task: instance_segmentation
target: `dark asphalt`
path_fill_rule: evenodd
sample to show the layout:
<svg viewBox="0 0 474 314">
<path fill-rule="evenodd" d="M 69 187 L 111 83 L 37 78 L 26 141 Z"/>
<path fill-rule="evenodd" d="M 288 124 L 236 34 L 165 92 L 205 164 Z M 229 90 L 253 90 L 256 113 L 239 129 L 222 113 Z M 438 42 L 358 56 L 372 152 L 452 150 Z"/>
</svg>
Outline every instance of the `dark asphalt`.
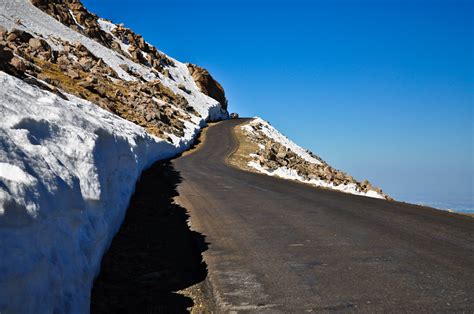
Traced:
<svg viewBox="0 0 474 314">
<path fill-rule="evenodd" d="M 197 151 L 173 161 L 173 165 L 183 179 L 178 188 L 179 203 L 190 212 L 192 228 L 206 237 L 209 247 L 204 256 L 208 269 L 208 279 L 213 287 L 219 311 L 294 312 L 361 310 L 365 312 L 384 311 L 396 312 L 443 311 L 474 312 L 474 219 L 429 208 L 356 196 L 320 189 L 289 181 L 243 171 L 227 165 L 225 159 L 237 146 L 231 129 L 243 120 L 230 120 L 210 127 L 205 140 Z"/>
</svg>

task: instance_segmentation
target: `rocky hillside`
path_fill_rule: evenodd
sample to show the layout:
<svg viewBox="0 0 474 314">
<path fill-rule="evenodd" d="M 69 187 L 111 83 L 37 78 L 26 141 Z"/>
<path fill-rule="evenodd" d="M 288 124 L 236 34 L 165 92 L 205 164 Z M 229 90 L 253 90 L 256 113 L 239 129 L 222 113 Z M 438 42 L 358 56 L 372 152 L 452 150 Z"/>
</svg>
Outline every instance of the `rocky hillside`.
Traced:
<svg viewBox="0 0 474 314">
<path fill-rule="evenodd" d="M 227 102 L 223 88 L 206 70 L 191 64 L 184 65 L 167 56 L 145 41 L 142 36 L 125 27 L 100 18 L 86 10 L 78 0 L 57 0 L 53 1 L 39 0 L 32 0 L 31 3 L 75 32 L 89 38 L 108 50 L 106 54 L 97 54 L 97 45 L 87 45 L 77 36 L 63 36 L 49 32 L 40 32 L 29 26 L 32 22 L 21 16 L 13 16 L 5 21 L 9 29 L 0 27 L 0 67 L 6 72 L 65 98 L 64 93 L 71 94 L 90 101 L 115 114 L 146 128 L 152 134 L 171 141 L 170 134 L 180 137 L 184 135 L 184 121 L 192 121 L 192 115 L 198 116 L 202 113 L 196 111 L 194 104 L 209 101 L 202 96 L 207 95 L 216 100 L 216 107 L 220 109 L 210 119 L 226 116 Z"/>
<path fill-rule="evenodd" d="M 189 148 L 200 129 L 209 121 L 228 118 L 227 101 L 222 87 L 206 70 L 194 65 L 182 63 L 164 54 L 133 31 L 92 14 L 77 0 L 1 0 L 0 8 L 0 256 L 0 313 L 40 313 L 65 312 L 88 313 L 90 303 L 90 291 L 103 254 L 120 225 L 136 183 L 142 171 L 157 160 L 174 156 Z"/>
<path fill-rule="evenodd" d="M 267 122 L 257 117 L 249 123 L 240 127 L 246 136 L 247 140 L 255 144 L 255 150 L 248 152 L 249 160 L 246 160 L 248 166 L 255 171 L 270 175 L 298 181 L 320 187 L 327 188 L 358 195 L 378 198 L 391 199 L 379 188 L 375 187 L 367 180 L 360 182 L 351 176 L 343 172 L 332 167 L 320 158 L 309 151 L 303 149 L 291 141 L 275 129 Z"/>
</svg>

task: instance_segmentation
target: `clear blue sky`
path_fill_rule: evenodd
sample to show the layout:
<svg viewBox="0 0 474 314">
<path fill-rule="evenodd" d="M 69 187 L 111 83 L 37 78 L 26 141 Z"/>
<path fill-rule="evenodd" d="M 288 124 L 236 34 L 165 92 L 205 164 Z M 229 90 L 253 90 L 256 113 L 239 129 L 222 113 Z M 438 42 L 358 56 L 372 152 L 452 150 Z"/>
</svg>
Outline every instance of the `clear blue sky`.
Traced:
<svg viewBox="0 0 474 314">
<path fill-rule="evenodd" d="M 230 0 L 210 1 L 164 1 L 84 0 L 85 5 L 93 12 L 134 29 L 162 51 L 182 61 L 195 63 L 207 68 L 225 87 L 231 110 L 246 116 L 262 116 L 300 145 L 310 149 L 334 166 L 361 179 L 367 178 L 397 199 L 473 206 L 473 132 L 474 62 L 473 42 L 474 28 L 474 1 L 397 1 L 393 0 L 379 1 L 234 1 Z"/>
</svg>

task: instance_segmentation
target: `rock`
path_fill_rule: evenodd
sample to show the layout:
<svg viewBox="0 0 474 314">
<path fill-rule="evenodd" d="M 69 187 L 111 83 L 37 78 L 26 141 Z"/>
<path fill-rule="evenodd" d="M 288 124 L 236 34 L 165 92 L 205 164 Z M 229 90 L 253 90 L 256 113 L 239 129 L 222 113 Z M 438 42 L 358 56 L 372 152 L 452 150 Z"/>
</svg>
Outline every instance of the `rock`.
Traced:
<svg viewBox="0 0 474 314">
<path fill-rule="evenodd" d="M 11 33 L 7 36 L 6 40 L 10 42 L 12 42 L 16 40 L 17 39 L 17 35 L 13 33 Z"/>
<path fill-rule="evenodd" d="M 7 28 L 5 28 L 2 26 L 0 26 L 0 39 L 2 40 L 6 39 L 8 33 L 6 29 Z"/>
<path fill-rule="evenodd" d="M 85 71 L 89 71 L 94 65 L 93 61 L 89 58 L 81 57 L 83 58 L 79 59 L 79 63 L 84 70 Z"/>
<path fill-rule="evenodd" d="M 62 55 L 57 59 L 57 63 L 59 67 L 63 70 L 66 70 L 67 68 L 71 63 L 71 62 L 66 56 Z"/>
<path fill-rule="evenodd" d="M 183 84 L 179 84 L 178 87 L 180 89 L 184 91 L 185 93 L 190 94 L 191 94 L 191 91 L 186 88 Z"/>
<path fill-rule="evenodd" d="M 281 146 L 279 143 L 272 143 L 271 147 L 271 151 L 276 154 L 277 154 Z"/>
<path fill-rule="evenodd" d="M 163 73 L 165 76 L 166 77 L 170 79 L 174 80 L 174 79 L 170 73 L 168 69 L 164 69 Z"/>
<path fill-rule="evenodd" d="M 141 50 L 145 50 L 146 48 L 146 44 L 144 39 L 140 36 L 138 38 L 138 46 Z"/>
<path fill-rule="evenodd" d="M 188 69 L 200 91 L 214 99 L 219 102 L 223 109 L 227 109 L 227 101 L 223 87 L 212 77 L 208 71 L 202 68 L 192 64 L 187 64 Z"/>
<path fill-rule="evenodd" d="M 154 119 L 154 114 L 146 114 L 145 118 L 147 122 L 148 121 L 149 122 Z"/>
<path fill-rule="evenodd" d="M 50 46 L 49 45 L 45 40 L 38 38 L 31 38 L 28 43 L 29 43 L 30 48 L 34 50 L 51 50 Z"/>
<path fill-rule="evenodd" d="M 239 114 L 234 112 L 230 114 L 230 118 L 233 119 L 238 119 L 239 118 Z"/>
<path fill-rule="evenodd" d="M 23 42 L 27 42 L 33 37 L 32 35 L 25 31 L 14 28 L 14 29 L 11 30 L 10 35 L 12 35 L 12 34 L 16 36 L 15 39 L 17 39 Z"/>
<path fill-rule="evenodd" d="M 26 71 L 26 65 L 23 60 L 17 57 L 13 57 L 10 61 L 10 64 L 16 69 L 20 72 L 22 72 Z"/>
<path fill-rule="evenodd" d="M 119 67 L 123 70 L 128 73 L 129 71 L 130 73 L 130 69 L 128 65 L 124 64 L 120 64 Z"/>
<path fill-rule="evenodd" d="M 82 44 L 80 42 L 76 42 L 74 45 L 75 48 L 78 52 L 79 56 L 84 57 L 85 57 L 89 56 L 89 52 L 87 48 Z"/>
<path fill-rule="evenodd" d="M 80 74 L 79 71 L 72 69 L 68 69 L 67 71 L 67 75 L 73 79 L 78 79 L 80 78 Z"/>
<path fill-rule="evenodd" d="M 282 159 L 286 157 L 287 153 L 287 151 L 285 147 L 281 146 L 280 146 L 277 153 L 277 157 Z"/>
<path fill-rule="evenodd" d="M 88 85 L 92 85 L 97 83 L 98 81 L 97 77 L 90 75 L 89 76 L 88 75 L 84 81 Z"/>
<path fill-rule="evenodd" d="M 111 44 L 111 48 L 115 51 L 120 52 L 122 51 L 121 48 L 120 44 L 115 41 L 114 40 Z"/>
</svg>

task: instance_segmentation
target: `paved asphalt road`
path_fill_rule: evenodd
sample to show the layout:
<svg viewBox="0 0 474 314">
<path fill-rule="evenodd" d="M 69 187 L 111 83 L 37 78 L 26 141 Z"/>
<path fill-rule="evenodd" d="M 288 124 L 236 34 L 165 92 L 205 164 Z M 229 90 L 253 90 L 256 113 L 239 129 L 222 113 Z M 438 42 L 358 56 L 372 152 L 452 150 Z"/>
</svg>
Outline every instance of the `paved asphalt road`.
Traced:
<svg viewBox="0 0 474 314">
<path fill-rule="evenodd" d="M 178 201 L 190 211 L 192 228 L 205 236 L 210 248 L 203 254 L 209 270 L 208 279 L 211 283 L 220 310 L 232 311 L 277 312 L 347 311 L 359 310 L 364 312 L 383 311 L 397 312 L 402 311 L 474 311 L 474 219 L 428 208 L 356 196 L 315 188 L 297 183 L 243 171 L 227 165 L 225 159 L 235 148 L 237 144 L 232 132 L 233 127 L 244 120 L 230 120 L 210 127 L 205 140 L 197 151 L 173 161 L 175 169 L 180 172 L 183 181 L 178 188 L 180 195 Z"/>
</svg>

